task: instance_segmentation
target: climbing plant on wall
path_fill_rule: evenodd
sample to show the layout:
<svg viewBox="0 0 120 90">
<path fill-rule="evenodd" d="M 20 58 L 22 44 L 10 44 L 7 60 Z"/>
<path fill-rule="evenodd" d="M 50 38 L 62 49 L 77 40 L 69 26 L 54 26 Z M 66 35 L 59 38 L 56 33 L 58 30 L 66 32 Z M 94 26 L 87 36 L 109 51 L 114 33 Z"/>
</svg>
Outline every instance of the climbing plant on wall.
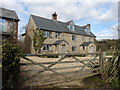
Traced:
<svg viewBox="0 0 120 90">
<path fill-rule="evenodd" d="M 43 46 L 43 43 L 46 38 L 43 37 L 43 31 L 42 30 L 38 30 L 38 31 L 33 30 L 34 34 L 33 41 L 33 45 L 35 52 L 40 51 L 42 46 Z"/>
</svg>

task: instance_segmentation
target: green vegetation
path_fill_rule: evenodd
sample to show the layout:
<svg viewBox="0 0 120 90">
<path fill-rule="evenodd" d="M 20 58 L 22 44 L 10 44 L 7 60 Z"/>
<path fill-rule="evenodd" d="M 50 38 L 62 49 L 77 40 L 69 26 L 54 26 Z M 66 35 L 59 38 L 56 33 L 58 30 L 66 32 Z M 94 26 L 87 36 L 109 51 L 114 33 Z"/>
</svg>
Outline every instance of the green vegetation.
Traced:
<svg viewBox="0 0 120 90">
<path fill-rule="evenodd" d="M 41 52 L 41 48 L 43 45 L 43 43 L 46 38 L 43 37 L 43 31 L 42 30 L 38 30 L 38 32 L 34 30 L 32 31 L 34 31 L 33 44 L 34 49 L 37 54 L 37 50 L 39 52 Z"/>
<path fill-rule="evenodd" d="M 100 75 L 94 75 L 96 76 L 89 77 L 82 80 L 83 86 L 80 88 L 112 88 L 110 84 L 111 83 L 106 83 L 102 80 L 100 79 Z"/>
<path fill-rule="evenodd" d="M 2 47 L 2 77 L 3 81 L 2 79 L 3 83 L 2 81 L 3 87 L 4 88 L 12 88 L 18 83 L 14 82 L 16 81 L 16 77 L 17 73 L 19 70 L 19 66 L 21 51 L 19 47 L 18 49 L 18 46 L 13 43 L 9 41 L 2 41 L 1 45 Z"/>
<path fill-rule="evenodd" d="M 120 40 L 114 39 L 110 40 L 112 39 L 107 39 L 103 40 L 100 41 L 96 40 L 95 39 L 95 44 L 97 48 L 97 50 L 98 52 L 100 48 L 102 51 L 109 51 L 108 54 L 112 54 L 111 51 L 117 46 L 115 45 L 120 45 Z"/>
<path fill-rule="evenodd" d="M 114 52 L 112 58 L 108 60 L 106 66 L 105 65 L 104 75 L 104 79 L 106 82 L 110 82 L 111 83 L 113 87 L 118 88 L 120 88 L 120 45 L 117 45 L 116 49 L 115 50 L 115 54 Z"/>
</svg>

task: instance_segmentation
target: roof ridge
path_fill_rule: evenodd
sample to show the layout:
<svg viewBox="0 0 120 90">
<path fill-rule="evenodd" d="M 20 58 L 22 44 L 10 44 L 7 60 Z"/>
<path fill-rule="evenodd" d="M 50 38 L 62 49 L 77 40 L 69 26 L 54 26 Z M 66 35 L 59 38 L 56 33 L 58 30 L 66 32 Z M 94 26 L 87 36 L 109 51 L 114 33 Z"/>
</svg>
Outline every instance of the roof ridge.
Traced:
<svg viewBox="0 0 120 90">
<path fill-rule="evenodd" d="M 14 11 L 15 13 L 15 10 L 5 8 L 1 7 L 3 8 L 0 7 L 0 9 L 2 9 L 10 11 Z"/>
<path fill-rule="evenodd" d="M 46 18 L 39 16 L 31 14 L 31 16 L 36 16 L 34 17 L 42 18 L 48 20 L 54 21 L 54 20 L 47 18 Z M 56 20 L 55 21 L 62 23 L 66 23 L 68 22 L 64 22 Z"/>
</svg>

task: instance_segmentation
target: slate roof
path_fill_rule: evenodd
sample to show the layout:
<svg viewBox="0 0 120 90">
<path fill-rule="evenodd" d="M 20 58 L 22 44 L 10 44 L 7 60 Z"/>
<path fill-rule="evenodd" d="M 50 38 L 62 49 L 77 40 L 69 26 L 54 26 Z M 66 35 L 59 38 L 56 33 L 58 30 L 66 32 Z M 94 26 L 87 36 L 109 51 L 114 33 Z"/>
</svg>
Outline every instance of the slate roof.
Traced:
<svg viewBox="0 0 120 90">
<path fill-rule="evenodd" d="M 73 31 L 69 30 L 67 26 L 68 26 L 69 22 L 65 22 L 57 21 L 50 19 L 48 19 L 41 17 L 33 15 L 30 16 L 33 18 L 33 19 L 38 29 L 46 30 L 51 31 L 61 32 L 72 33 L 82 35 L 91 36 L 92 37 L 96 37 L 91 31 L 90 34 L 88 34 L 84 31 L 85 27 L 87 28 L 87 26 L 83 26 L 84 27 L 76 25 L 75 24 L 75 29 L 74 27 L 75 31 Z"/>
<path fill-rule="evenodd" d="M 15 11 L 6 9 L 4 8 L 0 8 L 0 17 L 5 18 L 12 19 L 16 19 L 14 20 L 20 21 L 20 20 L 17 15 Z"/>
<path fill-rule="evenodd" d="M 58 40 L 53 43 L 55 45 L 59 45 L 64 41 L 68 44 L 70 44 L 68 42 L 64 40 Z"/>
<path fill-rule="evenodd" d="M 81 46 L 88 46 L 93 42 L 85 42 L 80 45 Z"/>
</svg>

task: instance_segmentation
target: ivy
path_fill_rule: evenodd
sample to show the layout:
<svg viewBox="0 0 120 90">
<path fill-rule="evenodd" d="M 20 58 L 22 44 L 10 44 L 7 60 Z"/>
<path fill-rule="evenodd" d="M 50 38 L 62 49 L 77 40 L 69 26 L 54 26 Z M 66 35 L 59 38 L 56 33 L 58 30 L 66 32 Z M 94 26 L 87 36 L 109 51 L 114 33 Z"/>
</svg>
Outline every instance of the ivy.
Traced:
<svg viewBox="0 0 120 90">
<path fill-rule="evenodd" d="M 44 40 L 47 38 L 44 38 L 43 33 L 43 32 L 44 31 L 40 30 L 38 32 L 34 30 L 33 29 L 34 34 L 33 39 L 33 45 L 35 52 L 40 51 L 41 51 L 41 47 L 43 46 Z"/>
</svg>

